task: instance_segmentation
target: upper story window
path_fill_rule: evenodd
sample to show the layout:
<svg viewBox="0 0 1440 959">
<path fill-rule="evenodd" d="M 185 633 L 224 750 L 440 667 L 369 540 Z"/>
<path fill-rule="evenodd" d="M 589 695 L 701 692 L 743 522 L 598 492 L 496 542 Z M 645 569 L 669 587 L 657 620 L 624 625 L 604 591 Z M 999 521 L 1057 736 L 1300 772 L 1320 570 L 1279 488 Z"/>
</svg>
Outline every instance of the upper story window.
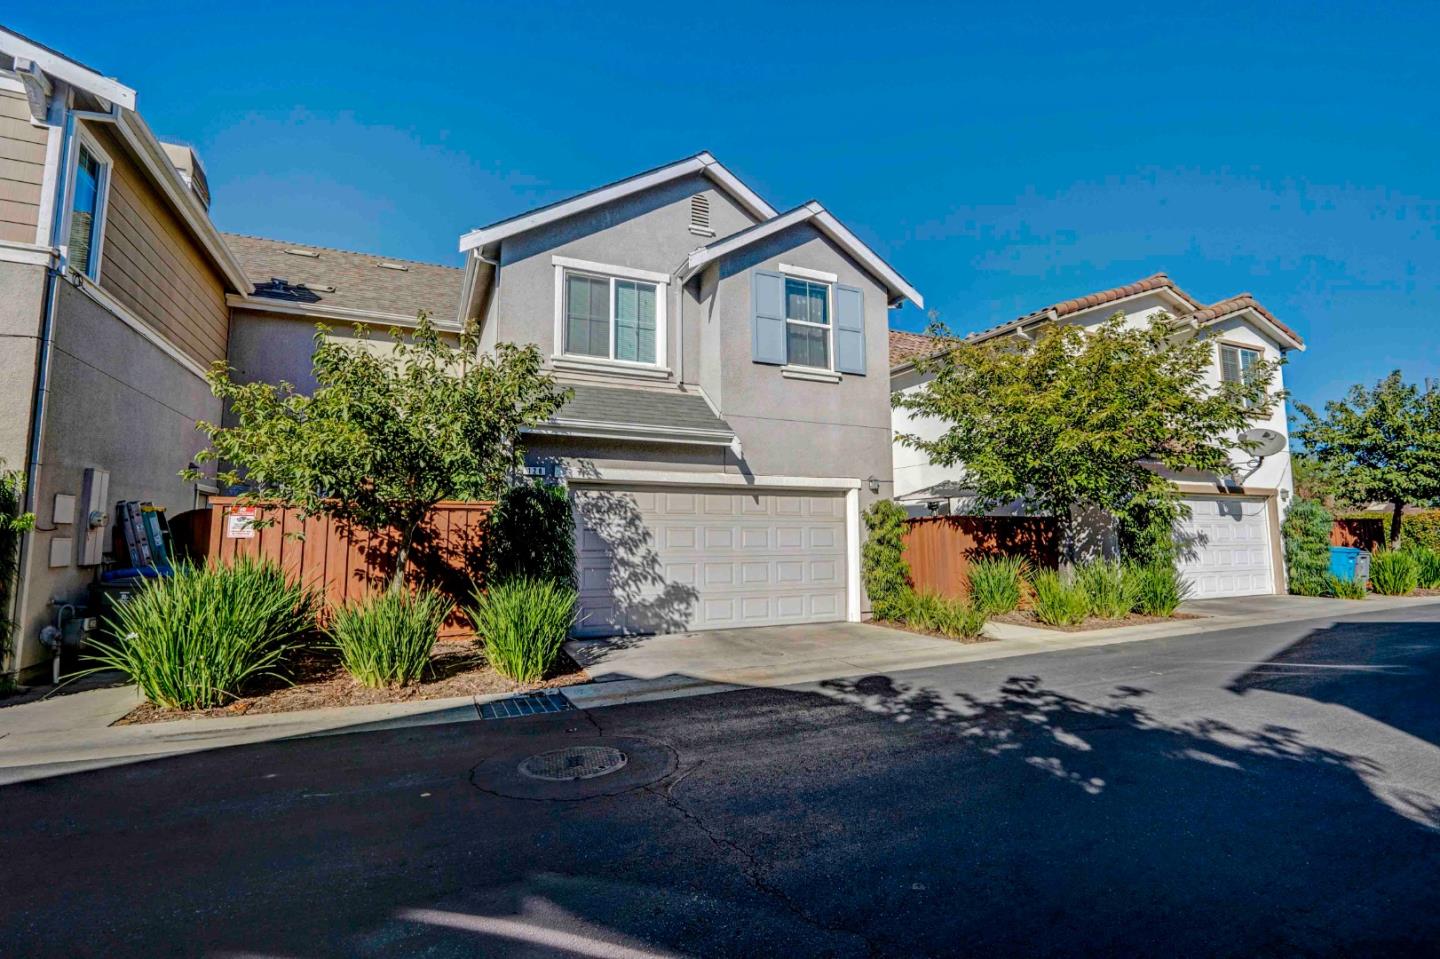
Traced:
<svg viewBox="0 0 1440 959">
<path fill-rule="evenodd" d="M 789 365 L 830 369 L 830 286 L 826 283 L 786 276 L 785 284 L 786 335 Z"/>
<path fill-rule="evenodd" d="M 65 231 L 68 247 L 68 259 L 70 267 L 94 280 L 98 280 L 100 265 L 106 202 L 111 168 L 109 159 L 87 136 L 76 137 L 76 148 Z"/>
<path fill-rule="evenodd" d="M 557 353 L 568 357 L 653 366 L 659 366 L 665 357 L 664 330 L 666 276 L 554 257 L 558 280 L 558 306 Z"/>
<path fill-rule="evenodd" d="M 1262 358 L 1261 352 L 1257 350 L 1225 344 L 1221 344 L 1219 348 L 1221 373 L 1221 382 L 1238 383 L 1250 383 L 1254 380 L 1256 366 Z"/>
</svg>

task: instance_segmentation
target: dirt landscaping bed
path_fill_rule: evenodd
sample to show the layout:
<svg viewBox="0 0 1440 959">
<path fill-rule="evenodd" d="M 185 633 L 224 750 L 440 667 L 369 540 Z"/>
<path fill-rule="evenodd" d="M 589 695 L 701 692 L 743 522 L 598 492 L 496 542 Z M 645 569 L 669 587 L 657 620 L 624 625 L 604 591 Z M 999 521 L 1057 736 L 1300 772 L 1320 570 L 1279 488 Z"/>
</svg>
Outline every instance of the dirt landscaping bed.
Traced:
<svg viewBox="0 0 1440 959">
<path fill-rule="evenodd" d="M 588 682 L 589 676 L 562 650 L 547 678 L 531 685 L 512 682 L 487 665 L 472 641 L 437 643 L 431 657 L 431 668 L 420 683 L 396 688 L 369 688 L 358 683 L 346 673 L 332 654 L 322 650 L 306 650 L 290 665 L 288 681 L 269 677 L 255 686 L 251 693 L 226 706 L 203 710 L 168 710 L 145 702 L 112 725 L 126 725 L 198 718 L 212 718 L 284 712 L 328 707 L 410 702 L 461 696 L 522 692 Z"/>
<path fill-rule="evenodd" d="M 1189 613 L 1176 613 L 1169 617 L 1151 616 L 1131 613 L 1122 619 L 1102 619 L 1091 616 L 1076 626 L 1056 626 L 1041 622 L 1031 610 L 1021 609 L 1008 613 L 991 616 L 990 621 L 1017 625 L 1061 632 L 1081 632 L 1118 627 L 1140 626 L 1182 620 L 1200 619 L 1205 617 Z"/>
<path fill-rule="evenodd" d="M 956 637 L 948 636 L 938 631 L 922 629 L 906 623 L 888 620 L 877 619 L 870 622 L 874 625 L 924 636 L 936 638 L 963 644 L 974 644 L 994 641 L 993 637 L 982 635 L 971 637 Z"/>
</svg>

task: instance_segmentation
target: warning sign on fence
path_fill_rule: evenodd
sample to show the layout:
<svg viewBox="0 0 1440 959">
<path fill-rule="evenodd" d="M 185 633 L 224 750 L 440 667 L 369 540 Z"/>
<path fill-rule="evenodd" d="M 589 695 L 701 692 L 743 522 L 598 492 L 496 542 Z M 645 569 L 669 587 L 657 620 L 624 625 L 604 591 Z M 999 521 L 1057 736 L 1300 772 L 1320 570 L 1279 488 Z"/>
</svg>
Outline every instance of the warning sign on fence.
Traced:
<svg viewBox="0 0 1440 959">
<path fill-rule="evenodd" d="M 247 539 L 254 538 L 256 534 L 254 523 L 258 516 L 258 507 L 236 507 L 229 512 L 227 520 L 226 538 Z"/>
</svg>

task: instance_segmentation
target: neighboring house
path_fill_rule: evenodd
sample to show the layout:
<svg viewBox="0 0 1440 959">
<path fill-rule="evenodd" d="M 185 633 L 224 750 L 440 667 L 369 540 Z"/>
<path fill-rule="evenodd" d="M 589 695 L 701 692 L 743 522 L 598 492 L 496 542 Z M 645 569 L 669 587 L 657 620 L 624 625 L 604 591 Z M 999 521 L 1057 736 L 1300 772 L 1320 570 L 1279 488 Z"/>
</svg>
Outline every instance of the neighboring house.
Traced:
<svg viewBox="0 0 1440 959">
<path fill-rule="evenodd" d="M 0 459 L 28 475 L 27 505 L 37 516 L 36 532 L 23 538 L 17 603 L 1 613 L 17 622 L 11 671 L 36 667 L 49 655 L 38 640 L 42 627 L 58 620 L 61 604 L 83 600 L 109 545 L 112 525 L 102 520 L 118 500 L 147 500 L 175 512 L 193 507 L 202 492 L 178 474 L 206 442 L 195 421 L 218 419 L 221 407 L 203 379 L 208 366 L 227 357 L 231 321 L 225 297 L 250 288 L 240 266 L 209 220 L 205 171 L 189 147 L 159 142 L 135 109 L 136 92 L 86 66 L 19 35 L 0 29 L 0 382 Z"/>
<path fill-rule="evenodd" d="M 860 511 L 869 501 L 890 496 L 891 474 L 887 309 L 922 298 L 906 281 L 817 202 L 779 213 L 709 155 L 704 153 L 465 234 L 459 247 L 468 254 L 459 320 L 478 324 L 483 350 L 501 342 L 536 343 L 551 371 L 575 392 L 573 401 L 526 441 L 534 472 L 562 472 L 575 491 L 583 635 L 860 619 L 863 604 L 859 573 Z"/>
<path fill-rule="evenodd" d="M 358 323 L 381 349 L 390 344 L 389 328 L 414 328 L 419 311 L 427 312 L 436 328 L 454 335 L 463 273 L 457 268 L 235 234 L 223 234 L 250 282 L 245 291 L 226 298 L 232 312 L 229 358 L 236 382 L 288 382 L 304 393 L 314 388 L 311 360 L 316 323 L 325 323 L 334 338 L 352 338 Z"/>
<path fill-rule="evenodd" d="M 1234 470 L 1226 476 L 1171 475 L 1191 512 L 1178 534 L 1185 546 L 1180 565 L 1197 598 L 1284 593 L 1284 568 L 1280 534 L 1281 513 L 1294 491 L 1288 450 L 1261 458 L 1237 449 L 1233 455 Z M 1303 340 L 1247 293 L 1206 305 L 1181 290 L 1163 273 L 1130 284 L 1059 303 L 965 338 L 971 344 L 1008 336 L 1026 338 L 1046 323 L 1095 326 L 1118 312 L 1137 325 L 1163 312 L 1202 331 L 1216 343 L 1212 382 L 1240 378 L 1256 359 L 1278 360 L 1290 350 L 1305 350 Z M 896 443 L 894 475 L 896 500 L 910 505 L 913 512 L 966 512 L 972 504 L 961 467 L 938 467 L 917 450 Z M 915 369 L 915 358 L 933 354 L 938 348 L 934 338 L 892 330 L 889 337 L 892 391 L 903 392 L 923 389 L 928 378 Z M 932 439 L 942 434 L 944 424 L 897 409 L 893 411 L 893 431 Z M 1286 404 L 1281 401 L 1268 417 L 1254 424 L 1284 434 L 1287 422 Z M 1283 390 L 1282 371 L 1276 371 L 1273 389 Z M 1023 504 L 1016 504 L 1001 512 L 1023 511 Z"/>
</svg>

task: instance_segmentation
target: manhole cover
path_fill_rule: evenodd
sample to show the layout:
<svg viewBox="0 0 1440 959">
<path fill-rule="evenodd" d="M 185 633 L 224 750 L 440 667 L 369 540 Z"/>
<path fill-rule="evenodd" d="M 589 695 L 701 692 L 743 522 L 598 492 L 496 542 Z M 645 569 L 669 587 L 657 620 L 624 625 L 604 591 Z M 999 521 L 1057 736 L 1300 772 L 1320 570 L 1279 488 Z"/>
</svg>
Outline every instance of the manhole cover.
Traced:
<svg viewBox="0 0 1440 959">
<path fill-rule="evenodd" d="M 531 778 L 557 782 L 590 779 L 616 772 L 625 766 L 628 760 L 626 754 L 617 749 L 603 746 L 575 746 L 533 755 L 521 762 L 518 768 L 520 773 Z"/>
</svg>

